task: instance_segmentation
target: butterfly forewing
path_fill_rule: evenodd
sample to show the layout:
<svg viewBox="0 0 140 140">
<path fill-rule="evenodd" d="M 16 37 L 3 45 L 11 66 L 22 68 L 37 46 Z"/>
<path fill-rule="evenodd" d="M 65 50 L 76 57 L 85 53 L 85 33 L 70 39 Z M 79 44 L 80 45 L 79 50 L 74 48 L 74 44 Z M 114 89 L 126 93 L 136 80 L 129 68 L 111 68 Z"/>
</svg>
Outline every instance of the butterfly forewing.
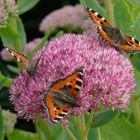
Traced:
<svg viewBox="0 0 140 140">
<path fill-rule="evenodd" d="M 110 26 L 112 25 L 108 22 L 107 22 L 105 18 L 101 16 L 98 12 L 96 12 L 90 8 L 87 7 L 87 10 L 91 18 L 95 23 L 96 24 L 99 26 L 102 25 L 106 26 Z"/>
<path fill-rule="evenodd" d="M 77 95 L 78 94 L 80 89 L 82 85 L 83 75 L 83 68 L 80 68 L 78 69 L 73 73 L 67 77 L 63 79 L 59 80 L 54 85 L 52 84 L 53 85 L 51 89 L 50 87 L 50 91 L 53 92 L 59 90 L 61 88 L 65 88 L 66 85 L 69 89 L 73 94 L 73 95 Z"/>
<path fill-rule="evenodd" d="M 47 93 L 44 97 L 43 99 L 43 103 L 48 110 L 50 116 L 50 120 L 55 123 L 64 118 L 68 113 L 72 107 L 76 107 L 78 106 L 76 102 L 76 98 L 79 92 L 82 87 L 83 83 L 83 67 L 79 67 L 81 68 L 76 69 L 73 73 L 62 79 L 60 79 L 53 83 L 51 85 L 48 92 Z"/>
<path fill-rule="evenodd" d="M 9 48 L 6 49 L 10 52 L 11 55 L 15 57 L 18 61 L 24 65 L 26 65 L 26 63 L 29 63 L 29 59 L 25 56 L 24 55 L 13 50 Z"/>
</svg>

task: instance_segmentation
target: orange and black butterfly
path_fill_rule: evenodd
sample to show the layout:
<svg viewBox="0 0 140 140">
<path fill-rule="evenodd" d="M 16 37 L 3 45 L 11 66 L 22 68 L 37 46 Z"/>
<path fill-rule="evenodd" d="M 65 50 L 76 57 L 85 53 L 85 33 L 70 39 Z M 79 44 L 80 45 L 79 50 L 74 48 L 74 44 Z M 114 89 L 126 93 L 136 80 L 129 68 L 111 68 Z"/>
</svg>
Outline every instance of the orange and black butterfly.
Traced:
<svg viewBox="0 0 140 140">
<path fill-rule="evenodd" d="M 18 62 L 19 61 L 22 65 L 23 64 L 29 75 L 32 76 L 35 74 L 37 67 L 38 64 L 42 55 L 37 59 L 35 60 L 28 59 L 26 56 L 18 52 L 16 52 L 16 51 L 9 48 L 6 49 L 10 52 L 10 54 L 16 58 Z"/>
<path fill-rule="evenodd" d="M 99 13 L 95 11 L 90 8 L 87 7 L 87 10 L 91 18 L 98 27 L 98 31 L 101 36 L 106 40 L 112 44 L 117 47 L 121 50 L 127 53 L 140 53 L 140 42 L 133 38 L 127 35 L 121 33 L 121 31 L 117 28 L 112 26 L 105 18 L 100 15 L 99 14 Z"/>
<path fill-rule="evenodd" d="M 56 123 L 63 119 L 69 112 L 73 107 L 79 107 L 80 105 L 76 103 L 76 99 L 79 93 L 81 88 L 82 88 L 83 82 L 83 67 L 81 67 L 79 68 L 74 70 L 74 72 L 66 77 L 62 79 L 60 79 L 51 84 L 51 85 L 47 93 L 44 97 L 43 100 L 43 104 L 45 108 L 45 112 L 46 110 L 49 114 L 51 122 Z"/>
</svg>

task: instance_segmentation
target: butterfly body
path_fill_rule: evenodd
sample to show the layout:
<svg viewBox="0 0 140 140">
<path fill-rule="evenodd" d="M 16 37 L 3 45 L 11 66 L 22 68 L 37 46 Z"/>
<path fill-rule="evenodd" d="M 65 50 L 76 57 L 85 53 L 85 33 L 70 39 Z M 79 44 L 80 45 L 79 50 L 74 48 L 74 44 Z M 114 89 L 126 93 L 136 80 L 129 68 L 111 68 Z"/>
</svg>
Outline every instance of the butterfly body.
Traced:
<svg viewBox="0 0 140 140">
<path fill-rule="evenodd" d="M 90 8 L 87 7 L 87 10 L 91 18 L 97 26 L 98 27 L 98 31 L 99 33 L 102 37 L 103 38 L 115 46 L 117 46 L 119 50 L 121 50 L 127 53 L 139 53 L 140 51 L 140 42 L 133 38 L 129 36 L 122 33 L 121 32 L 118 28 L 112 26 L 105 18 L 100 15 L 99 14 L 99 13 L 95 11 Z"/>
<path fill-rule="evenodd" d="M 77 69 L 73 72 L 73 73 L 64 78 L 58 80 L 52 83 L 48 91 L 44 97 L 43 98 L 43 104 L 46 110 L 47 111 L 48 111 L 51 122 L 55 123 L 59 121 L 65 117 L 73 107 L 77 107 L 80 105 L 76 103 L 76 99 L 78 96 L 79 92 L 82 87 L 83 81 L 83 68 L 81 67 Z"/>
</svg>

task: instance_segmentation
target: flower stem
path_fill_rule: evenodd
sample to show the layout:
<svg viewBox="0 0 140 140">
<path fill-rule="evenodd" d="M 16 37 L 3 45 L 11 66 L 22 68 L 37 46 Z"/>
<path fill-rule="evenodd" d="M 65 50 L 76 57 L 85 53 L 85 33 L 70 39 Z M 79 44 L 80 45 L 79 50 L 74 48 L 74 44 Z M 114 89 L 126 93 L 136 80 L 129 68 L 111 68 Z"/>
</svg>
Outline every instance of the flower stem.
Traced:
<svg viewBox="0 0 140 140">
<path fill-rule="evenodd" d="M 105 9 L 107 13 L 109 20 L 112 26 L 115 26 L 115 22 L 114 13 L 112 0 L 106 0 L 104 1 L 105 5 Z"/>
<path fill-rule="evenodd" d="M 76 138 L 68 127 L 64 127 L 67 133 L 71 139 L 72 140 L 77 140 L 77 138 Z"/>
<path fill-rule="evenodd" d="M 77 128 L 79 129 L 80 139 L 83 140 L 88 140 L 86 133 L 85 134 L 86 130 L 85 119 L 84 115 L 80 115 L 82 116 L 78 116 L 77 123 Z"/>
<path fill-rule="evenodd" d="M 91 110 L 89 117 L 89 121 L 88 119 L 87 125 L 86 132 L 85 132 L 88 137 L 88 134 L 91 127 L 93 115 L 93 112 Z"/>
</svg>

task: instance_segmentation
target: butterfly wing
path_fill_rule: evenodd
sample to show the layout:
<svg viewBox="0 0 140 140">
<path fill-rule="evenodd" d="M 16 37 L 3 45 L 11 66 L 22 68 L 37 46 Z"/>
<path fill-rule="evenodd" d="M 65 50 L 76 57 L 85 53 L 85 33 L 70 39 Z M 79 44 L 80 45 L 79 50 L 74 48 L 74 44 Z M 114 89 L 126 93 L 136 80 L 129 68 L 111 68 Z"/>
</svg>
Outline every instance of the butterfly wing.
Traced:
<svg viewBox="0 0 140 140">
<path fill-rule="evenodd" d="M 51 121 L 55 123 L 64 118 L 64 116 L 66 116 L 72 107 L 76 107 L 78 106 L 75 100 L 78 95 L 79 92 L 82 86 L 83 80 L 83 67 L 76 69 L 73 73 L 64 78 L 57 81 L 53 83 L 52 84 L 49 89 L 48 93 L 44 96 L 43 101 L 44 106 L 47 107 L 48 113 L 49 111 L 50 119 Z"/>
<path fill-rule="evenodd" d="M 25 68 L 30 76 L 34 75 L 35 71 L 36 73 L 37 66 L 39 62 L 45 51 L 42 52 L 39 58 L 38 58 L 34 60 L 29 59 L 25 56 L 24 55 L 9 48 L 7 48 L 11 55 L 15 57 L 17 60 L 18 61 L 22 64 L 23 64 Z"/>
<path fill-rule="evenodd" d="M 111 24 L 103 17 L 97 12 L 93 10 L 92 9 L 87 7 L 87 10 L 91 18 L 94 22 L 96 25 L 100 26 L 104 25 L 105 26 L 111 26 Z"/>
<path fill-rule="evenodd" d="M 24 55 L 13 50 L 9 48 L 7 48 L 7 49 L 11 55 L 15 57 L 17 60 L 18 61 L 24 65 L 24 66 L 28 65 L 26 64 L 29 63 L 29 59 L 25 56 Z"/>
<path fill-rule="evenodd" d="M 120 35 L 120 31 L 119 34 L 113 35 L 117 32 L 115 31 L 119 32 L 117 31 L 119 30 L 113 27 L 112 26 L 108 21 L 97 12 L 96 12 L 90 8 L 87 7 L 87 10 L 90 16 L 93 21 L 98 27 L 98 31 L 101 36 L 106 40 L 112 44 L 114 45 L 114 43 L 115 45 L 114 40 L 117 40 L 118 39 L 118 35 Z"/>
<path fill-rule="evenodd" d="M 132 37 L 128 36 L 129 35 L 124 35 L 124 37 L 128 42 L 131 46 L 131 50 L 133 53 L 140 52 L 140 42 Z"/>
</svg>

